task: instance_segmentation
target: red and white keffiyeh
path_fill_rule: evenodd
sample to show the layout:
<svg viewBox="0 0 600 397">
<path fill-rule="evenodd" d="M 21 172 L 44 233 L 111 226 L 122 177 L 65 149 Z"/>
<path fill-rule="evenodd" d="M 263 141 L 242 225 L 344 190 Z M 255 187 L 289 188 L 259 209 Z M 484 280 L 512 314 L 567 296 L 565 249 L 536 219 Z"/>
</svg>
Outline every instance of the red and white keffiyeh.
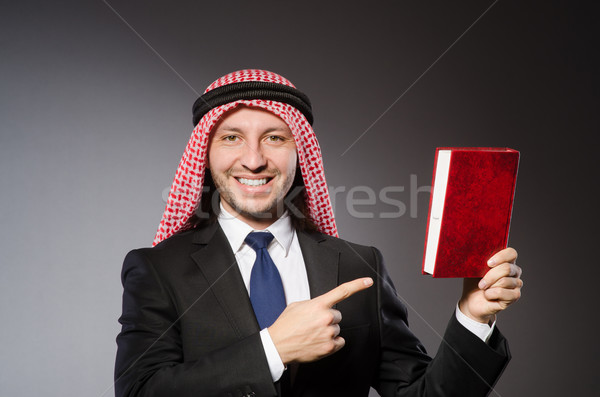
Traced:
<svg viewBox="0 0 600 397">
<path fill-rule="evenodd" d="M 189 220 L 198 207 L 201 195 L 204 178 L 210 132 L 224 113 L 240 105 L 263 108 L 280 117 L 289 127 L 294 137 L 298 153 L 298 161 L 306 189 L 306 201 L 311 219 L 322 233 L 337 237 L 337 230 L 324 173 L 321 151 L 313 129 L 302 112 L 292 106 L 282 102 L 260 99 L 239 100 L 215 107 L 203 116 L 193 131 L 177 170 L 169 195 L 166 207 L 156 234 L 153 246 L 178 232 L 190 228 Z M 205 94 L 216 88 L 235 83 L 254 81 L 276 83 L 295 88 L 293 84 L 282 76 L 268 71 L 251 69 L 233 72 L 218 79 L 206 89 Z"/>
</svg>

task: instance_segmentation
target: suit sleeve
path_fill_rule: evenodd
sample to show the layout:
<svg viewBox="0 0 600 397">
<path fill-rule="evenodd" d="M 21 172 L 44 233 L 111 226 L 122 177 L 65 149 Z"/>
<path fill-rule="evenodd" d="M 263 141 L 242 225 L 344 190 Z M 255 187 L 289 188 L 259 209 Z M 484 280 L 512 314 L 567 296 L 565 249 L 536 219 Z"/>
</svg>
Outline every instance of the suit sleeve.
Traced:
<svg viewBox="0 0 600 397">
<path fill-rule="evenodd" d="M 119 320 L 122 325 L 122 330 L 116 339 L 118 347 L 115 370 L 115 397 L 152 396 L 229 396 L 234 397 L 250 395 L 275 396 L 276 392 L 269 370 L 259 333 L 254 334 L 237 341 L 226 347 L 213 351 L 194 361 L 186 361 L 183 353 L 178 314 L 169 291 L 165 288 L 152 265 L 140 251 L 132 251 L 126 257 L 123 265 L 122 280 L 124 289 L 123 298 L 123 313 Z"/>
<path fill-rule="evenodd" d="M 424 347 L 408 328 L 406 308 L 399 299 L 391 280 L 386 270 L 380 253 L 374 248 L 378 272 L 381 276 L 377 291 L 380 310 L 380 336 L 381 360 L 374 386 L 383 397 L 434 396 L 444 397 L 449 396 L 488 396 L 510 359 L 507 341 L 496 328 L 487 344 L 461 325 L 453 313 L 436 355 L 432 360 L 427 354 Z"/>
</svg>

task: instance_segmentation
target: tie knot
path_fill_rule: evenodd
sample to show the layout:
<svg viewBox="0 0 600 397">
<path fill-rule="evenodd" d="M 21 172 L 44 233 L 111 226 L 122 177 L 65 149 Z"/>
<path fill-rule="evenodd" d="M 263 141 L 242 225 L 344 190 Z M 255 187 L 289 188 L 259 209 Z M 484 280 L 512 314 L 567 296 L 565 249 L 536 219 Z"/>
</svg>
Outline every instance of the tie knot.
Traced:
<svg viewBox="0 0 600 397">
<path fill-rule="evenodd" d="M 272 241 L 274 237 L 271 233 L 267 232 L 251 232 L 246 237 L 245 241 L 250 247 L 256 251 L 260 249 L 266 248 L 271 241 Z"/>
</svg>

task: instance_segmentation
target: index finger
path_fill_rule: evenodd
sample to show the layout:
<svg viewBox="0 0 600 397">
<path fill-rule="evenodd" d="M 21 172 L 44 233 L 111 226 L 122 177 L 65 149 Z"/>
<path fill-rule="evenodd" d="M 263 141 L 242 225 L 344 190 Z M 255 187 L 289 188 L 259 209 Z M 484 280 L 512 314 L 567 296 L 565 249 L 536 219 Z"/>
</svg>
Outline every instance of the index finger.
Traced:
<svg viewBox="0 0 600 397">
<path fill-rule="evenodd" d="M 515 263 L 518 255 L 516 250 L 511 247 L 502 250 L 493 255 L 488 261 L 488 266 L 493 267 L 501 263 L 506 262 L 511 263 Z"/>
<path fill-rule="evenodd" d="M 326 293 L 315 298 L 314 299 L 319 301 L 330 307 L 346 299 L 356 293 L 369 287 L 373 285 L 373 281 L 371 277 L 366 277 L 353 280 L 342 284 Z"/>
</svg>

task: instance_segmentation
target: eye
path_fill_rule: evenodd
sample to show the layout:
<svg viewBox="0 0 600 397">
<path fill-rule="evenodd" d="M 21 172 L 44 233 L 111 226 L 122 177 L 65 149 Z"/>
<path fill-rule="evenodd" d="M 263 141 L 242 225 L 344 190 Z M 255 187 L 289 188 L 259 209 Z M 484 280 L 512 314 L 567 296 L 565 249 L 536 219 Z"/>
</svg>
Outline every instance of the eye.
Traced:
<svg viewBox="0 0 600 397">
<path fill-rule="evenodd" d="M 223 137 L 223 140 L 229 142 L 236 142 L 239 138 L 235 135 L 228 135 Z"/>
<path fill-rule="evenodd" d="M 283 137 L 275 135 L 271 135 L 267 137 L 267 140 L 270 142 L 281 142 L 285 140 Z"/>
</svg>

